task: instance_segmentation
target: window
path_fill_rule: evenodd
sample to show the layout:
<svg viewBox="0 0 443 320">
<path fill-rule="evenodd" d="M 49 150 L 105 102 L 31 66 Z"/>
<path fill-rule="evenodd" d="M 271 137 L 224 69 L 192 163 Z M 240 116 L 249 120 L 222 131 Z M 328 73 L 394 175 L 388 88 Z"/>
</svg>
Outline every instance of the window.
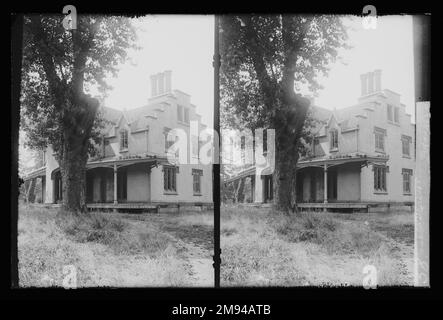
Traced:
<svg viewBox="0 0 443 320">
<path fill-rule="evenodd" d="M 176 186 L 176 176 L 178 172 L 178 167 L 166 166 L 163 167 L 164 179 L 164 191 L 167 192 L 172 193 L 176 193 L 177 189 Z"/>
<path fill-rule="evenodd" d="M 241 136 L 240 141 L 241 158 L 241 163 L 244 164 L 245 164 L 245 151 L 246 153 L 245 149 L 246 145 L 245 144 L 246 140 L 245 136 Z"/>
<path fill-rule="evenodd" d="M 404 135 L 403 134 L 401 138 L 402 144 L 402 150 L 403 156 L 405 156 L 409 157 L 410 155 L 410 151 L 411 137 Z"/>
<path fill-rule="evenodd" d="M 312 155 L 312 156 L 316 156 L 316 150 L 318 149 L 320 142 L 318 137 L 314 137 L 313 140 Z"/>
<path fill-rule="evenodd" d="M 164 129 L 165 146 L 165 153 L 168 153 L 168 149 L 174 144 L 174 141 L 169 141 L 168 139 L 168 135 L 170 131 L 169 127 Z"/>
<path fill-rule="evenodd" d="M 184 121 L 183 106 L 179 105 L 177 105 L 177 117 L 178 121 L 182 122 Z"/>
<path fill-rule="evenodd" d="M 199 149 L 200 145 L 199 141 L 198 136 L 192 135 L 192 155 L 195 157 L 199 158 Z"/>
<path fill-rule="evenodd" d="M 399 123 L 399 107 L 395 107 L 394 110 L 394 121 L 395 123 Z"/>
<path fill-rule="evenodd" d="M 267 129 L 263 130 L 263 152 L 264 154 L 267 153 L 268 149 L 267 151 L 267 130 L 265 130 Z"/>
<path fill-rule="evenodd" d="M 189 112 L 189 108 L 184 108 L 184 122 L 188 124 L 190 123 Z"/>
<path fill-rule="evenodd" d="M 336 129 L 334 129 L 330 131 L 330 146 L 331 150 L 335 150 L 338 149 L 338 130 Z"/>
<path fill-rule="evenodd" d="M 374 129 L 375 141 L 375 151 L 382 152 L 384 153 L 385 151 L 385 142 L 386 130 L 384 129 L 375 127 Z"/>
<path fill-rule="evenodd" d="M 146 134 L 146 151 L 149 152 L 149 130 L 146 130 L 145 136 Z"/>
<path fill-rule="evenodd" d="M 42 154 L 42 158 L 43 166 L 47 165 L 46 164 L 46 151 L 43 151 Z"/>
<path fill-rule="evenodd" d="M 392 105 L 387 105 L 387 113 L 388 121 L 391 121 L 392 123 L 393 119 L 393 109 Z"/>
<path fill-rule="evenodd" d="M 403 167 L 402 171 L 403 181 L 403 193 L 406 194 L 411 194 L 411 181 L 412 169 L 404 169 Z"/>
<path fill-rule="evenodd" d="M 195 195 L 197 195 L 201 194 L 201 176 L 203 175 L 203 171 L 198 169 L 192 169 L 193 181 L 193 191 Z"/>
<path fill-rule="evenodd" d="M 375 165 L 373 166 L 374 176 L 374 187 L 375 191 L 380 192 L 385 192 L 387 191 L 386 184 L 386 177 L 387 167 L 385 166 Z"/>
<path fill-rule="evenodd" d="M 124 129 L 120 131 L 120 150 L 124 150 L 128 149 L 128 131 Z"/>
</svg>

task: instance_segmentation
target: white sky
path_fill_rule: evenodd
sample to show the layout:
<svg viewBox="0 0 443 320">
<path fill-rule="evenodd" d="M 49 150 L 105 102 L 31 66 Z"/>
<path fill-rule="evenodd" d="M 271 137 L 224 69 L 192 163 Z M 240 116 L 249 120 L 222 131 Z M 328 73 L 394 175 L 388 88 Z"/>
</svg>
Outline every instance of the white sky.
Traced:
<svg viewBox="0 0 443 320">
<path fill-rule="evenodd" d="M 389 89 L 401 94 L 401 102 L 406 105 L 406 112 L 412 115 L 412 121 L 415 122 L 414 99 L 414 69 L 412 27 L 412 16 L 386 16 L 378 18 L 376 29 L 364 29 L 362 23 L 362 17 L 344 17 L 344 22 L 352 28 L 348 30 L 349 43 L 353 48 L 341 51 L 344 62 L 338 61 L 332 65 L 328 77 L 322 79 L 321 83 L 325 88 L 318 92 L 319 96 L 315 98 L 316 105 L 329 109 L 337 108 L 338 109 L 356 104 L 361 92 L 360 74 L 378 69 L 382 69 L 381 84 L 383 89 Z"/>
<path fill-rule="evenodd" d="M 191 95 L 191 102 L 197 106 L 197 110 L 202 116 L 205 124 L 212 127 L 213 111 L 213 69 L 212 64 L 214 45 L 214 17 L 199 15 L 151 15 L 137 20 L 133 21 L 138 28 L 139 40 L 138 45 L 143 49 L 127 52 L 131 60 L 121 66 L 118 76 L 108 80 L 113 87 L 105 101 L 106 106 L 118 109 L 129 109 L 145 105 L 150 94 L 149 75 L 166 70 L 172 70 L 172 88 L 181 90 Z M 340 51 L 345 63 L 338 61 L 332 65 L 328 76 L 320 81 L 325 88 L 317 93 L 316 104 L 329 109 L 346 107 L 356 104 L 360 93 L 360 74 L 378 69 L 382 69 L 382 87 L 395 91 L 401 95 L 401 100 L 406 106 L 406 111 L 412 115 L 412 120 L 415 121 L 414 102 L 412 23 L 412 16 L 393 16 L 379 17 L 376 29 L 364 29 L 361 22 L 363 18 L 350 16 L 343 19 L 351 28 L 349 32 L 349 43 L 354 48 Z M 25 153 L 21 142 L 20 157 Z"/>
<path fill-rule="evenodd" d="M 201 114 L 203 123 L 212 126 L 214 101 L 213 80 L 214 75 L 212 66 L 214 47 L 214 17 L 207 15 L 152 15 L 134 20 L 134 24 L 138 27 L 138 46 L 142 47 L 141 50 L 129 51 L 128 55 L 132 60 L 122 65 L 118 76 L 107 81 L 114 87 L 105 100 L 106 106 L 118 109 L 130 109 L 145 105 L 151 94 L 149 76 L 153 74 L 167 70 L 172 70 L 172 89 L 178 89 L 191 95 L 191 102 L 197 106 L 197 112 Z"/>
<path fill-rule="evenodd" d="M 193 15 L 151 15 L 135 20 L 135 24 L 138 28 L 140 50 L 128 52 L 132 61 L 122 65 L 118 76 L 109 80 L 114 88 L 105 101 L 105 105 L 118 109 L 131 109 L 145 104 L 150 94 L 149 75 L 166 70 L 172 70 L 172 87 L 183 91 L 191 95 L 191 100 L 197 107 L 197 111 L 202 115 L 204 123 L 211 125 L 213 114 L 213 71 L 212 62 L 214 43 L 213 33 L 214 21 L 213 16 Z M 329 109 L 346 107 L 356 104 L 360 93 L 360 74 L 378 69 L 382 69 L 382 88 L 393 90 L 401 95 L 401 100 L 406 106 L 406 111 L 411 114 L 414 122 L 414 89 L 413 66 L 412 16 L 386 16 L 378 18 L 376 30 L 363 28 L 361 17 L 348 16 L 343 18 L 346 25 L 350 27 L 348 32 L 351 49 L 340 49 L 342 60 L 332 64 L 328 77 L 321 78 L 320 82 L 324 87 L 315 99 L 317 105 Z"/>
</svg>

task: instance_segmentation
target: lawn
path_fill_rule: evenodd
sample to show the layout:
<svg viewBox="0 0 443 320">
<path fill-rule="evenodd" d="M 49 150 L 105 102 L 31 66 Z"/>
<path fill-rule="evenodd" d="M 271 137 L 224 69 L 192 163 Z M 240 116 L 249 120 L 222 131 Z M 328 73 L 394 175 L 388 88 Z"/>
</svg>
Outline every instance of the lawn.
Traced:
<svg viewBox="0 0 443 320">
<path fill-rule="evenodd" d="M 212 263 L 213 242 L 213 211 L 170 213 L 122 214 L 118 213 L 100 212 L 89 213 L 78 217 L 64 213 L 59 209 L 20 205 L 18 227 L 19 285 L 23 287 L 40 287 L 69 285 L 72 274 L 76 276 L 75 287 L 148 287 L 152 286 L 171 287 L 190 287 L 195 286 L 212 287 L 214 283 Z"/>
<path fill-rule="evenodd" d="M 356 213 L 352 214 L 313 212 L 302 213 L 298 216 L 288 216 L 274 212 L 269 208 L 221 206 L 221 245 L 222 251 L 221 286 L 362 286 L 365 275 L 362 271 L 366 265 L 376 266 L 378 286 L 400 286 L 413 284 L 413 261 L 414 217 L 412 213 Z"/>
</svg>

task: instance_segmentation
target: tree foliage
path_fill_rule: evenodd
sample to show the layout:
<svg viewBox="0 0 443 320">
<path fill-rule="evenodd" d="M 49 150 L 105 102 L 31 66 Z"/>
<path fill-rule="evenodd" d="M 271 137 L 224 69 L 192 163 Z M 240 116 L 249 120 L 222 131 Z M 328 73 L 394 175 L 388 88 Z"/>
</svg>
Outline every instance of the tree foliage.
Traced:
<svg viewBox="0 0 443 320">
<path fill-rule="evenodd" d="M 27 134 L 27 145 L 38 150 L 51 144 L 57 154 L 62 151 L 63 137 L 61 133 L 65 127 L 84 129 L 86 119 L 93 120 L 94 124 L 91 128 L 91 137 L 97 138 L 101 117 L 88 117 L 87 114 L 97 112 L 86 108 L 79 108 L 75 101 L 83 93 L 87 93 L 93 88 L 97 88 L 103 97 L 110 86 L 104 81 L 107 76 L 117 74 L 117 66 L 127 58 L 127 48 L 134 47 L 135 31 L 129 19 L 124 17 L 90 16 L 78 16 L 77 29 L 69 31 L 64 28 L 62 22 L 64 15 L 33 15 L 24 17 L 24 26 L 22 83 L 21 106 L 21 126 Z"/>
<path fill-rule="evenodd" d="M 75 207 L 74 203 L 83 202 L 84 186 L 79 186 L 83 181 L 88 153 L 93 150 L 94 138 L 97 142 L 102 119 L 96 115 L 100 101 L 89 94 L 96 88 L 102 98 L 109 87 L 105 80 L 107 76 L 117 75 L 118 65 L 127 59 L 127 49 L 135 47 L 136 33 L 128 17 L 81 15 L 77 16 L 77 29 L 66 30 L 63 25 L 63 15 L 29 15 L 24 17 L 22 86 L 21 99 L 21 127 L 26 133 L 28 147 L 42 149 L 49 145 L 53 148 L 61 169 L 64 182 L 63 198 Z"/>
<path fill-rule="evenodd" d="M 274 175 L 274 198 L 279 209 L 287 210 L 294 207 L 295 195 L 295 168 L 299 151 L 303 150 L 304 143 L 309 143 L 309 127 L 312 123 L 312 118 L 306 127 L 306 122 L 310 101 L 300 95 L 301 90 L 308 90 L 314 95 L 320 87 L 318 80 L 319 75 L 327 75 L 329 65 L 337 59 L 339 49 L 347 46 L 346 42 L 347 34 L 339 16 L 326 15 L 257 15 L 239 16 L 231 15 L 222 17 L 220 25 L 221 31 L 221 86 L 222 126 L 229 127 L 243 126 L 250 129 L 261 128 L 272 128 L 276 130 L 276 158 L 277 166 Z"/>
</svg>

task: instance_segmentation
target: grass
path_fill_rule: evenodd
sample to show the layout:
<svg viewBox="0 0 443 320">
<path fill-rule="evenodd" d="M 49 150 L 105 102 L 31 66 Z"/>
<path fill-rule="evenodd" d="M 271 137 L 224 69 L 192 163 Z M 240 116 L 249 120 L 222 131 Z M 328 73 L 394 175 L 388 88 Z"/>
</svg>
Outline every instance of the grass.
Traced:
<svg viewBox="0 0 443 320">
<path fill-rule="evenodd" d="M 413 245 L 413 215 L 404 213 L 386 214 L 355 214 L 321 213 L 312 212 L 289 216 L 274 212 L 268 208 L 224 207 L 221 212 L 221 241 L 222 253 L 221 284 L 225 286 L 337 286 L 344 285 L 361 286 L 364 276 L 363 271 L 364 265 L 374 265 L 377 269 L 377 278 L 379 286 L 405 285 L 412 283 L 411 267 L 413 253 L 411 242 Z"/>
<path fill-rule="evenodd" d="M 109 286 L 114 287 L 151 286 L 194 286 L 197 275 L 193 274 L 192 266 L 187 257 L 188 251 L 192 249 L 184 240 L 164 230 L 168 224 L 179 225 L 188 219 L 198 225 L 197 215 L 206 220 L 208 214 L 194 213 L 184 213 L 180 218 L 166 215 L 158 215 L 163 221 L 158 221 L 155 216 L 108 213 L 90 213 L 82 215 L 74 215 L 58 210 L 32 206 L 19 205 L 18 237 L 19 273 L 19 286 L 24 287 L 37 287 L 62 286 L 66 275 L 66 266 L 74 266 L 76 270 L 76 286 L 81 287 Z M 206 228 L 205 222 L 200 227 Z"/>
</svg>

